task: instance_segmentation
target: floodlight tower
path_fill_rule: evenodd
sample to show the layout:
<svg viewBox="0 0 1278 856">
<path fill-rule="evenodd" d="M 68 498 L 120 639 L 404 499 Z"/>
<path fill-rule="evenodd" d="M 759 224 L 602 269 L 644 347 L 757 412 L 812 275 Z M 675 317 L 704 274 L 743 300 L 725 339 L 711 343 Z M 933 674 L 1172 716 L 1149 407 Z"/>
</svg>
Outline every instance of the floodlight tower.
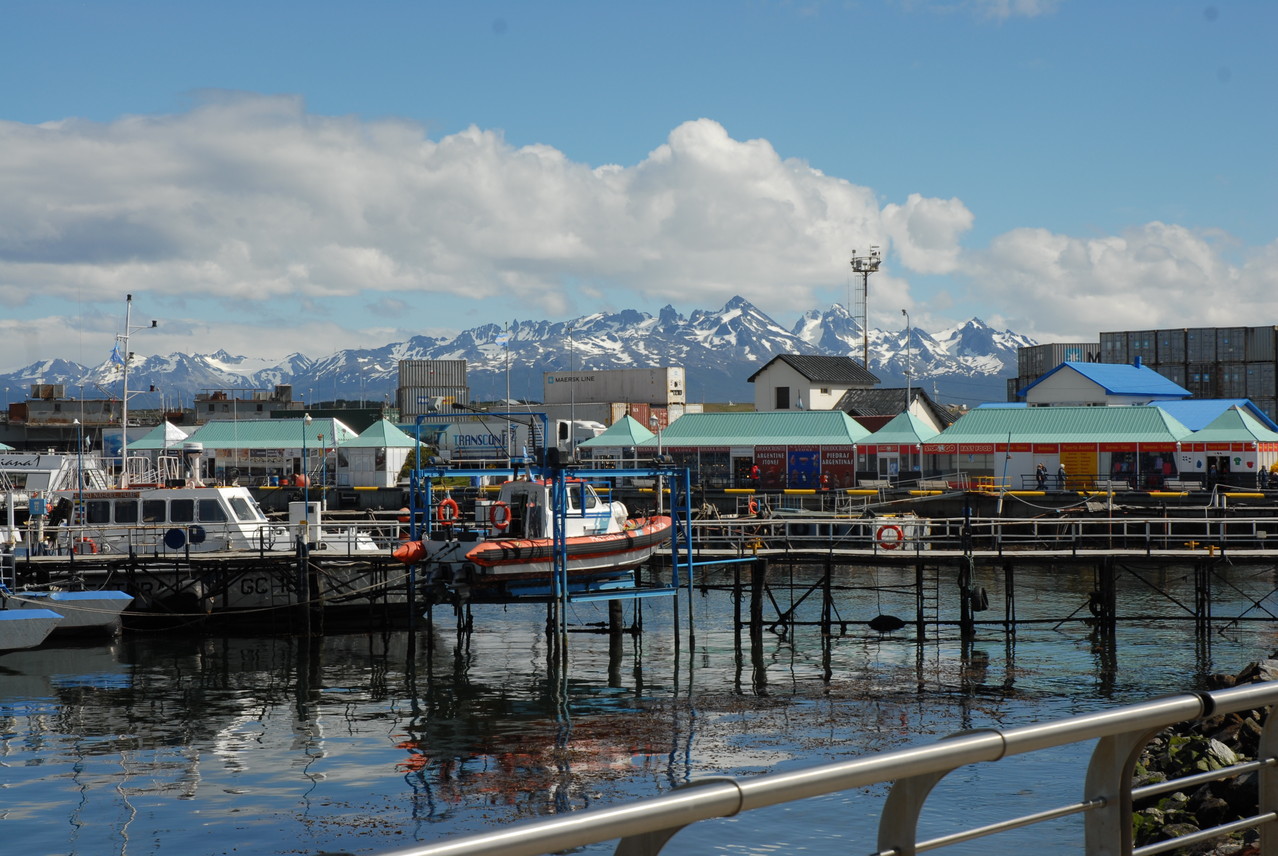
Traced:
<svg viewBox="0 0 1278 856">
<path fill-rule="evenodd" d="M 862 279 L 859 307 L 860 314 L 855 316 L 859 321 L 863 330 L 863 365 L 868 371 L 868 278 L 870 274 L 878 271 L 882 262 L 882 255 L 880 247 L 876 245 L 872 245 L 867 255 L 859 256 L 854 248 L 851 263 L 853 271 L 860 274 Z"/>
</svg>

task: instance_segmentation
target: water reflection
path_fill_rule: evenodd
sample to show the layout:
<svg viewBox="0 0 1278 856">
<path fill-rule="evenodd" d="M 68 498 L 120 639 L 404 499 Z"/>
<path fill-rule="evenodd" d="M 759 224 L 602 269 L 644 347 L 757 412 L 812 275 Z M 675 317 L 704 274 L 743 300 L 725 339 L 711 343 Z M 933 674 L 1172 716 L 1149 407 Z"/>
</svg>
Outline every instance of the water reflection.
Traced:
<svg viewBox="0 0 1278 856">
<path fill-rule="evenodd" d="M 1095 581 L 1044 573 L 1017 576 L 1016 605 L 1023 623 L 1010 633 L 996 620 L 965 633 L 943 624 L 916 640 L 913 625 L 880 634 L 866 624 L 876 614 L 912 614 L 911 571 L 896 579 L 885 569 L 876 590 L 859 579 L 840 598 L 831 632 L 821 632 L 821 598 L 798 604 L 801 591 L 774 590 L 778 607 L 811 622 L 776 631 L 738 625 L 742 604 L 714 588 L 678 600 L 626 605 L 620 622 L 607 605 L 574 607 L 549 621 L 543 607 L 476 607 L 460 622 L 445 613 L 429 631 L 291 639 L 133 635 L 109 645 L 52 648 L 0 656 L 0 818 L 14 851 L 91 854 L 376 851 L 507 822 L 653 794 L 706 774 L 752 775 L 928 741 L 962 728 L 1011 726 L 1188 688 L 1212 672 L 1237 667 L 1268 652 L 1273 640 L 1265 623 L 1241 622 L 1200 635 L 1184 622 L 1132 621 L 1110 628 L 1060 620 L 1086 601 Z M 817 843 L 873 835 L 872 794 L 848 794 L 856 810 L 794 806 L 782 816 L 739 817 L 732 832 L 743 853 L 801 832 Z M 1236 573 L 1216 590 L 1238 589 L 1234 600 L 1217 603 L 1218 617 L 1271 608 L 1272 574 Z M 1120 601 L 1134 615 L 1151 613 L 1195 581 L 1167 572 L 1158 593 L 1128 576 Z M 1051 776 L 1008 774 L 1011 792 L 1076 788 Z M 993 603 L 1004 593 L 998 580 L 985 579 Z M 547 629 L 560 619 L 573 631 L 563 638 Z M 940 581 L 942 611 L 954 582 Z"/>
</svg>

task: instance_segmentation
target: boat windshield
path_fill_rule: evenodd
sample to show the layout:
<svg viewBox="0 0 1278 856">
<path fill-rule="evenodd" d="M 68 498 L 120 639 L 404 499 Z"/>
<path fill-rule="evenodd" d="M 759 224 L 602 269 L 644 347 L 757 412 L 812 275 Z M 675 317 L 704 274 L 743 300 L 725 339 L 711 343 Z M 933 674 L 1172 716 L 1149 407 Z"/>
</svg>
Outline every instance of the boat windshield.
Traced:
<svg viewBox="0 0 1278 856">
<path fill-rule="evenodd" d="M 594 509 L 599 503 L 599 499 L 592 486 L 583 482 L 568 485 L 567 490 L 568 506 L 570 510 Z"/>
<path fill-rule="evenodd" d="M 228 520 L 226 510 L 220 502 L 216 499 L 200 499 L 198 505 L 198 511 L 199 519 L 203 522 L 224 522 Z"/>
<path fill-rule="evenodd" d="M 238 521 L 261 521 L 265 519 L 258 508 L 255 503 L 251 503 L 243 497 L 235 496 L 229 497 L 232 512 Z"/>
</svg>

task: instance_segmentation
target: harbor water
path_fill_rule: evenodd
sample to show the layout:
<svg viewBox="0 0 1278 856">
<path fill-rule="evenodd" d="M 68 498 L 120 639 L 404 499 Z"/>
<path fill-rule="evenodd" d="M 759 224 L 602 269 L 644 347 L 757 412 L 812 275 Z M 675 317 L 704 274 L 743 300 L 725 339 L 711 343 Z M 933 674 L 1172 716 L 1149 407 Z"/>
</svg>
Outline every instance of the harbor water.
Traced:
<svg viewBox="0 0 1278 856">
<path fill-rule="evenodd" d="M 432 626 L 418 631 L 297 638 L 130 633 L 111 642 L 62 644 L 0 656 L 0 824 L 6 854 L 96 856 L 211 856 L 215 854 L 380 853 L 558 813 L 640 799 L 707 775 L 755 776 L 926 743 L 969 728 L 1008 728 L 1204 687 L 1211 673 L 1234 672 L 1275 649 L 1275 569 L 1225 565 L 1214 576 L 1214 624 L 1200 634 L 1184 606 L 1194 602 L 1190 568 L 1136 566 L 1119 574 L 1119 623 L 1112 644 L 1085 620 L 1091 572 L 1026 568 L 1016 570 L 1016 631 L 1004 629 L 1002 580 L 983 574 L 991 606 L 968 641 L 952 623 L 929 627 L 926 639 L 915 639 L 913 569 L 835 569 L 835 634 L 827 638 L 812 624 L 765 629 L 753 646 L 748 629 L 735 628 L 731 569 L 705 573 L 713 588 L 623 605 L 625 622 L 643 631 L 610 638 L 606 603 L 569 605 L 564 668 L 543 605 L 475 606 L 471 631 L 459 631 L 451 607 L 434 607 Z M 696 825 L 678 834 L 666 852 L 742 854 L 872 852 L 885 787 L 878 785 Z M 923 837 L 1077 800 L 1090 747 L 1084 744 L 957 770 L 935 789 L 920 823 Z M 822 569 L 780 566 L 772 574 L 775 606 L 812 622 L 820 611 L 819 591 L 798 603 Z M 996 849 L 1032 846 L 1040 853 L 1079 853 L 1082 821 L 1075 817 L 1005 836 Z M 938 590 L 940 619 L 958 618 L 954 574 L 943 569 Z M 911 622 L 893 633 L 875 633 L 865 623 L 881 613 Z M 989 841 L 945 852 L 990 853 Z M 614 844 L 599 844 L 579 852 L 610 853 Z"/>
</svg>

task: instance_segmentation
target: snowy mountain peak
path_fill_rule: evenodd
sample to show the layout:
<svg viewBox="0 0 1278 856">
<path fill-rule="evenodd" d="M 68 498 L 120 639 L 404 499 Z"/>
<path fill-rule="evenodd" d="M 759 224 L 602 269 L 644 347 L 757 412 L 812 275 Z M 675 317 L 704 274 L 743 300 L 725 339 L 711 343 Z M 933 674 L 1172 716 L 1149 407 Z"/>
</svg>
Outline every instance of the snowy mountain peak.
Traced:
<svg viewBox="0 0 1278 856">
<path fill-rule="evenodd" d="M 180 354 L 135 359 L 130 366 L 130 389 L 146 389 L 153 384 L 172 402 L 175 397 L 188 403 L 197 392 L 212 389 L 260 389 L 289 383 L 308 401 L 326 399 L 394 400 L 399 360 L 466 359 L 472 400 L 493 400 L 504 397 L 508 378 L 512 395 L 539 401 L 545 371 L 675 366 L 685 368 L 690 403 L 753 399 L 753 386 L 745 379 L 774 356 L 781 353 L 863 357 L 868 343 L 870 368 L 886 386 L 904 386 L 907 365 L 913 383 L 936 385 L 943 400 L 971 403 L 1005 398 L 1005 378 L 1013 374 L 1017 349 L 1035 342 L 1011 331 L 995 331 L 977 317 L 935 335 L 919 329 L 866 332 L 842 305 L 806 311 L 788 331 L 740 295 L 716 310 L 694 310 L 686 319 L 668 304 L 655 317 L 631 308 L 561 321 L 512 321 L 509 325 L 490 323 L 461 332 L 450 339 L 422 336 L 373 348 L 341 351 L 317 360 L 296 352 L 278 363 L 219 351 L 210 355 Z M 93 386 L 118 390 L 121 372 L 109 360 L 92 370 L 60 359 L 30 365 L 3 377 L 16 390 L 35 382 Z M 157 406 L 138 395 L 140 407 Z"/>
</svg>

